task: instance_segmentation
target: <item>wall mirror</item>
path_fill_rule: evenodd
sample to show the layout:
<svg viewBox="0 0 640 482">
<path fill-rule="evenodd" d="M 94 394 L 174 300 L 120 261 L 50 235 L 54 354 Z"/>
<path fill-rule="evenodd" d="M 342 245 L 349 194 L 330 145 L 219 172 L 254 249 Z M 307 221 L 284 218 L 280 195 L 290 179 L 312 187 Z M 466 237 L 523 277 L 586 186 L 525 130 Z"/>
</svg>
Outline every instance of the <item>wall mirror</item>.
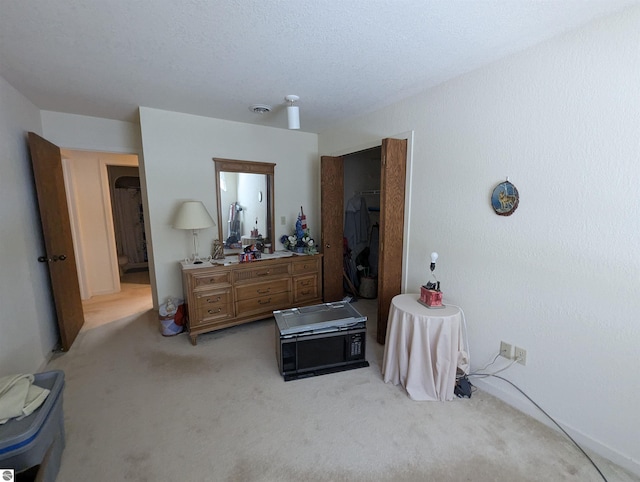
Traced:
<svg viewBox="0 0 640 482">
<path fill-rule="evenodd" d="M 273 246 L 274 222 L 274 163 L 257 162 L 227 159 L 213 158 L 215 165 L 217 206 L 218 210 L 218 237 L 224 248 L 224 254 L 228 255 L 241 252 L 244 246 L 255 243 L 255 240 L 261 238 L 266 247 Z"/>
</svg>

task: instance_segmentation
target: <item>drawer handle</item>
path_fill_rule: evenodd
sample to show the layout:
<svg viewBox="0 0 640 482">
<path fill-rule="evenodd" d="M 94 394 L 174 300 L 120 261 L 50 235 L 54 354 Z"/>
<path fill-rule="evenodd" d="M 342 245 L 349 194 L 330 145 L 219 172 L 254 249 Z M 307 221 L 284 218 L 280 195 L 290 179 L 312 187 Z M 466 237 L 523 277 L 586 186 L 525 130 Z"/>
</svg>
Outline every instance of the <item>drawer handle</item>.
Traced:
<svg viewBox="0 0 640 482">
<path fill-rule="evenodd" d="M 267 290 L 262 290 L 258 289 L 256 290 L 258 294 L 266 294 L 270 292 L 270 288 L 265 289 Z"/>
<path fill-rule="evenodd" d="M 311 283 L 312 282 L 308 280 L 306 281 L 301 282 L 301 285 L 304 286 L 309 286 Z"/>
<path fill-rule="evenodd" d="M 259 300 L 258 303 L 262 305 L 270 304 L 271 302 L 271 298 L 270 298 L 266 301 Z"/>
<path fill-rule="evenodd" d="M 305 290 L 300 293 L 303 295 L 307 295 L 311 293 L 311 291 L 309 290 Z"/>
<path fill-rule="evenodd" d="M 270 270 L 266 270 L 268 271 L 261 273 L 257 273 L 257 276 L 265 276 L 270 274 Z"/>
<path fill-rule="evenodd" d="M 207 298 L 207 303 L 213 303 L 218 302 L 222 299 L 221 298 L 219 295 L 215 300 L 210 299 L 212 298 Z"/>
<path fill-rule="evenodd" d="M 218 309 L 214 311 L 215 310 L 208 310 L 209 315 L 210 314 L 214 314 L 219 313 L 222 311 L 222 308 L 218 308 Z"/>
</svg>

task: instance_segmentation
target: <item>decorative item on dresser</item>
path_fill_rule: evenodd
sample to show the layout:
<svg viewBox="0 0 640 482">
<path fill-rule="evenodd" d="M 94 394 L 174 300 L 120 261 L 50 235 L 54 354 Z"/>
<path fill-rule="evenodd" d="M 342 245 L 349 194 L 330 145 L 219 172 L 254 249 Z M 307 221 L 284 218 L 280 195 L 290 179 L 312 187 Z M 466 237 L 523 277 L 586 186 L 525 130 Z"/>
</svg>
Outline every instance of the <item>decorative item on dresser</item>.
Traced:
<svg viewBox="0 0 640 482">
<path fill-rule="evenodd" d="M 266 254 L 259 260 L 241 264 L 236 261 L 220 263 L 214 262 L 196 265 L 182 262 L 183 290 L 188 313 L 187 326 L 192 344 L 196 345 L 199 334 L 221 329 L 248 322 L 271 317 L 274 310 L 317 304 L 322 302 L 322 254 L 310 255 L 278 252 L 271 254 Z"/>
</svg>

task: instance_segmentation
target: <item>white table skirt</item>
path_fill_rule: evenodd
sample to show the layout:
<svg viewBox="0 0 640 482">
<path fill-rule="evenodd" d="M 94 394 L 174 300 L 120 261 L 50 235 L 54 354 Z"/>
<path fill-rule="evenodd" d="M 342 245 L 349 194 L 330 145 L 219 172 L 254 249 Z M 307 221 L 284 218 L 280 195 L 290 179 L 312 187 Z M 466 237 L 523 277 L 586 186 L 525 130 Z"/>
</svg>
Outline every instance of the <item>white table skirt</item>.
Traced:
<svg viewBox="0 0 640 482">
<path fill-rule="evenodd" d="M 430 309 L 418 302 L 420 294 L 405 294 L 394 296 L 390 308 L 382 371 L 384 382 L 402 385 L 412 400 L 453 400 L 454 394 L 456 371 L 460 363 L 462 369 L 466 370 L 467 355 L 464 351 L 461 333 L 462 314 L 459 308 L 452 306 L 436 309 Z"/>
</svg>

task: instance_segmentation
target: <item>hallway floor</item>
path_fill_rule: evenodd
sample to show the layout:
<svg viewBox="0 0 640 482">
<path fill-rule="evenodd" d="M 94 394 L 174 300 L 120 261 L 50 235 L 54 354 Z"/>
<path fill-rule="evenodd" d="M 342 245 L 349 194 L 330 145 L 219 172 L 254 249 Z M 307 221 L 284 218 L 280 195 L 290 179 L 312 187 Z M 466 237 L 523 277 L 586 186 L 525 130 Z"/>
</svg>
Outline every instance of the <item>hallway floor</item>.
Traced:
<svg viewBox="0 0 640 482">
<path fill-rule="evenodd" d="M 151 289 L 148 271 L 125 273 L 121 279 L 121 292 L 105 295 L 96 295 L 82 302 L 85 319 L 85 323 L 82 330 L 89 330 L 110 322 L 141 313 L 152 309 Z"/>
</svg>

